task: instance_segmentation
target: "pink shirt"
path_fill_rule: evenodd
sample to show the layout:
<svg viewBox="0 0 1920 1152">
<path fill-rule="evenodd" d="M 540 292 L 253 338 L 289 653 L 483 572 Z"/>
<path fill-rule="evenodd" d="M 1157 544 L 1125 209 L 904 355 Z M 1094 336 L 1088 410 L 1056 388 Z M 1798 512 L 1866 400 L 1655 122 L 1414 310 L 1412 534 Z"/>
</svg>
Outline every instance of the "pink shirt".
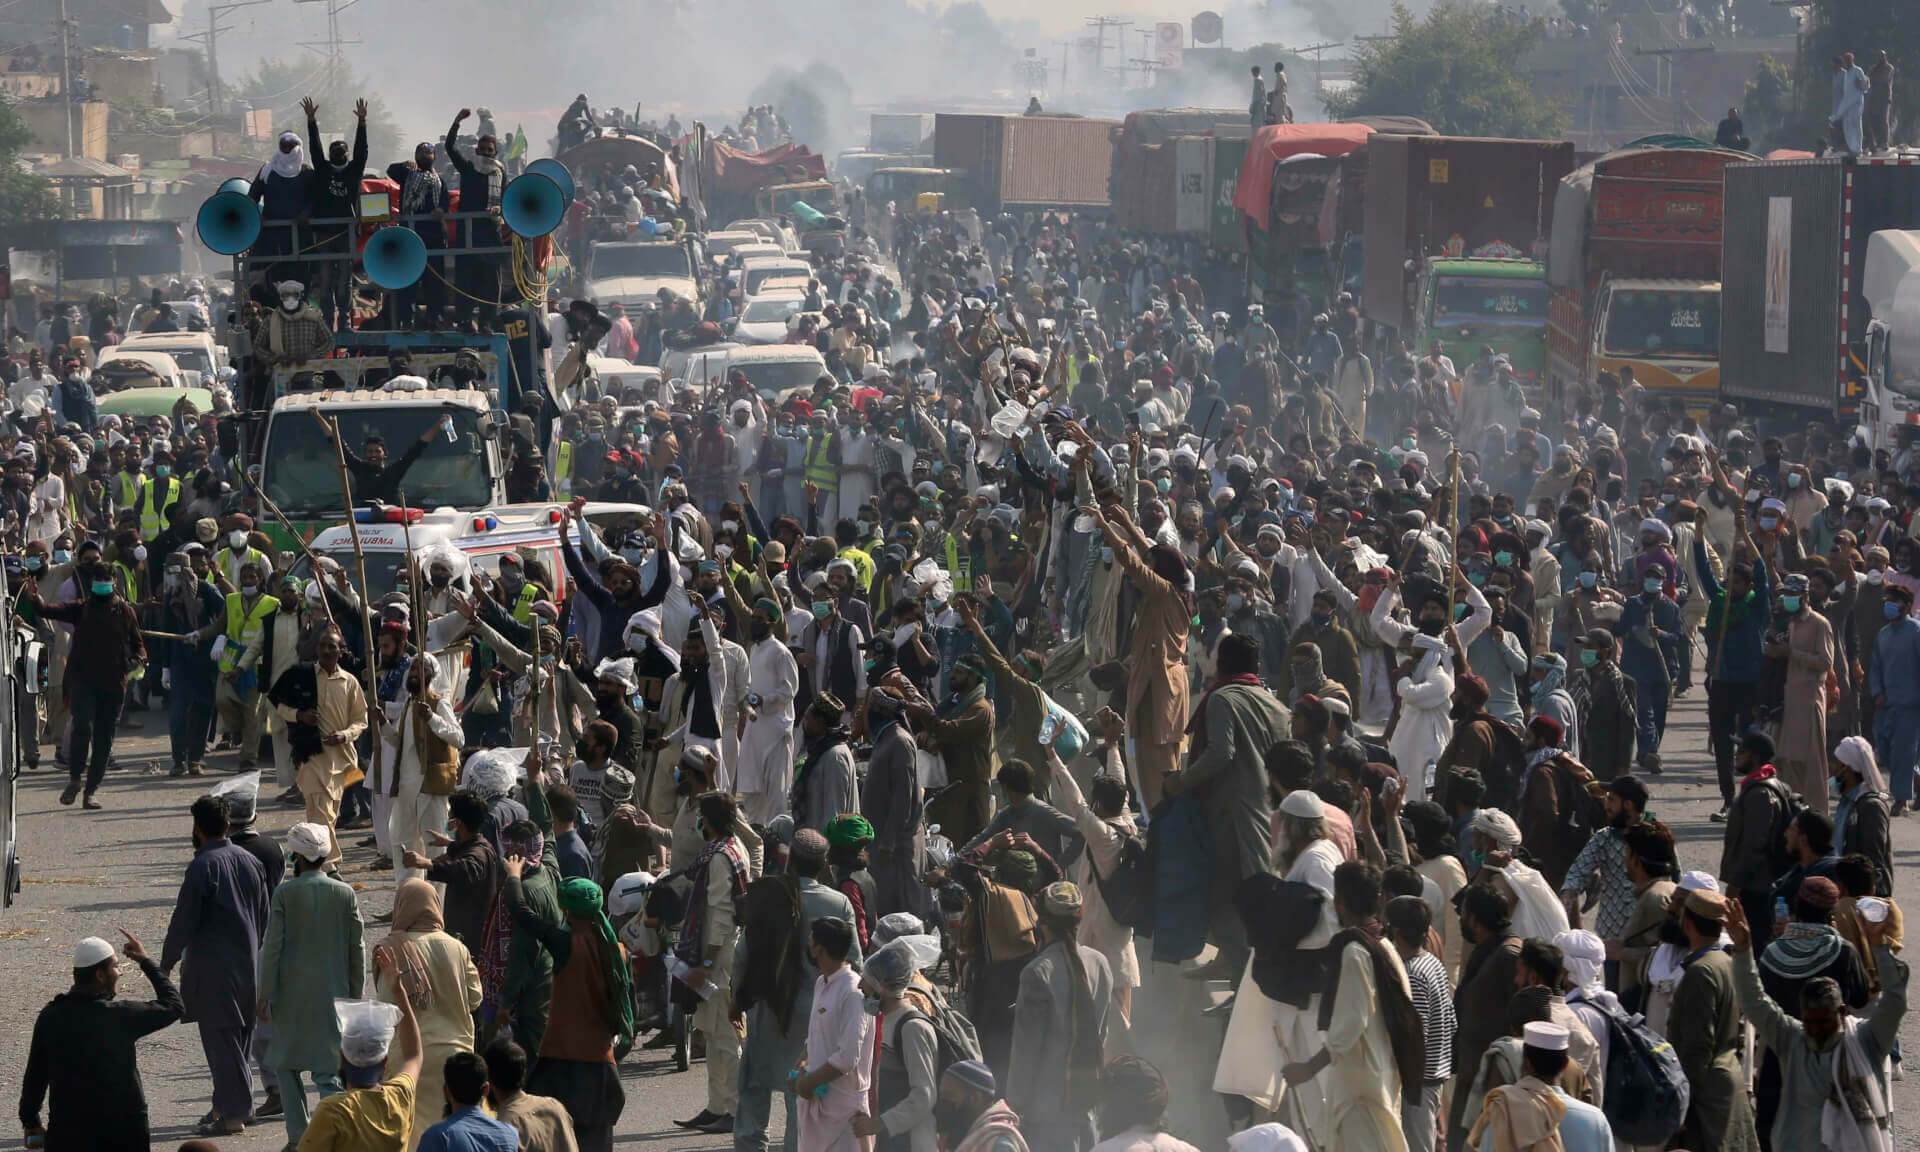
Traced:
<svg viewBox="0 0 1920 1152">
<path fill-rule="evenodd" d="M 817 977 L 812 1011 L 807 1036 L 807 1068 L 811 1071 L 831 1065 L 845 1073 L 829 1084 L 824 1099 L 809 1097 L 800 1100 L 799 1152 L 819 1152 L 845 1145 L 850 1138 L 850 1119 L 866 1110 L 874 1048 L 875 1019 L 866 1015 L 856 973 L 844 964 L 832 974 Z"/>
<path fill-rule="evenodd" d="M 1324 816 L 1328 837 L 1338 849 L 1343 861 L 1350 862 L 1357 858 L 1357 843 L 1351 816 L 1344 811 L 1328 804 Z M 1270 816 L 1270 839 L 1276 845 L 1280 842 L 1282 814 L 1277 807 Z"/>
</svg>

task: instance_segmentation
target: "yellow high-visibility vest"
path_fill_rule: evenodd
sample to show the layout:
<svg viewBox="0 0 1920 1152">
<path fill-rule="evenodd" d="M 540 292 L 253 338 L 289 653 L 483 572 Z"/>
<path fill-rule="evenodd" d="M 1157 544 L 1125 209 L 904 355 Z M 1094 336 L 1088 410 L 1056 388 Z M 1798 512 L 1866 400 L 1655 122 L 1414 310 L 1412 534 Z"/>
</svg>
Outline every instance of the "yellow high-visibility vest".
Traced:
<svg viewBox="0 0 1920 1152">
<path fill-rule="evenodd" d="M 279 609 L 279 601 L 274 597 L 263 593 L 258 596 L 251 611 L 247 609 L 243 593 L 236 592 L 226 597 L 226 645 L 219 660 L 219 667 L 222 672 L 233 671 L 245 649 L 259 644 L 263 638 L 265 624 Z"/>
</svg>

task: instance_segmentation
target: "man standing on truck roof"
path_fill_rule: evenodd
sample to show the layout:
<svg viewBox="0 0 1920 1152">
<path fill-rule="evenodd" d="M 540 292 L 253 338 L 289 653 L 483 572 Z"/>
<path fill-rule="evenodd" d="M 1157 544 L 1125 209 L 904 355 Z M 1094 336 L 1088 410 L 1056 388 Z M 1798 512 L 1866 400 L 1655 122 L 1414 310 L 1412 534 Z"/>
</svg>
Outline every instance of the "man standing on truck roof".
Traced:
<svg viewBox="0 0 1920 1152">
<path fill-rule="evenodd" d="M 1891 122 L 1892 84 L 1895 70 L 1885 50 L 1878 50 L 1869 73 L 1870 85 L 1866 100 L 1864 127 L 1866 148 L 1869 153 L 1878 153 L 1891 148 Z"/>
<path fill-rule="evenodd" d="M 342 446 L 341 450 L 351 479 L 352 502 L 355 507 L 374 502 L 395 503 L 400 483 L 432 439 L 444 430 L 451 431 L 451 416 L 444 416 L 429 426 L 398 460 L 388 464 L 385 438 L 376 433 L 367 435 L 363 441 L 363 457 Z M 310 409 L 331 440 L 336 434 L 336 426 L 315 407 Z"/>
<path fill-rule="evenodd" d="M 1252 83 L 1252 94 L 1249 109 L 1251 130 L 1257 132 L 1266 122 L 1267 111 L 1266 90 L 1260 66 L 1254 64 L 1251 69 Z"/>
</svg>

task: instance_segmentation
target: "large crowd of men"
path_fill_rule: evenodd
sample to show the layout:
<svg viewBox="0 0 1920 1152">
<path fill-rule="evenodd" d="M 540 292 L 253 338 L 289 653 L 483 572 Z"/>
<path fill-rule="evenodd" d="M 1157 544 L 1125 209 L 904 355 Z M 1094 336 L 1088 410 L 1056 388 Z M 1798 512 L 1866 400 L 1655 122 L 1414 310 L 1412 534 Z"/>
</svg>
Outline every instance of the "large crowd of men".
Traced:
<svg viewBox="0 0 1920 1152">
<path fill-rule="evenodd" d="M 1890 1150 L 1906 976 L 1891 827 L 1911 809 L 1920 738 L 1919 463 L 1908 446 L 1875 452 L 1817 425 L 1758 437 L 1730 406 L 1702 414 L 1608 374 L 1543 417 L 1538 389 L 1491 348 L 1463 367 L 1436 349 L 1380 348 L 1349 297 L 1244 299 L 1232 264 L 1075 217 L 914 216 L 884 205 L 820 271 L 791 339 L 819 347 L 829 369 L 812 388 L 765 397 L 741 375 L 584 395 L 563 420 L 564 463 L 516 445 L 533 496 L 569 502 L 554 531 L 562 570 L 515 555 L 490 579 L 452 547 L 420 551 L 399 594 L 368 604 L 341 565 L 320 557 L 305 582 L 254 521 L 221 501 L 239 483 L 208 421 L 74 426 L 44 412 L 0 432 L 16 626 L 48 645 L 48 710 L 9 717 L 29 762 L 49 743 L 87 809 L 141 783 L 110 770 L 115 730 L 165 695 L 175 775 L 202 775 L 216 733 L 239 770 L 192 804 L 194 852 L 159 956 L 92 936 L 74 947 L 73 986 L 42 1013 L 22 1084 L 21 1122 L 50 1149 L 147 1146 L 134 1040 L 185 1017 L 196 1024 L 213 1085 L 200 1135 L 216 1140 L 279 1116 L 297 1149 L 608 1149 L 629 1102 L 618 1068 L 638 1050 L 704 1051 L 705 1106 L 679 1126 L 764 1151 L 779 1093 L 787 1148 L 973 1152 L 1181 1152 L 1165 1125 L 1169 1086 L 1128 1026 L 1161 975 L 1221 982 L 1215 1078 L 1240 1150 Z M 1672 700 L 1705 693 L 1725 842 L 1716 870 L 1682 871 L 1672 828 L 1649 810 Z M 364 827 L 395 894 L 385 938 L 369 942 L 342 842 Z M 554 302 L 548 323 L 560 342 L 634 339 L 625 330 Z M 361 496 L 407 465 L 373 442 L 352 457 Z M 117 996 L 123 956 L 154 986 L 152 1001 Z M 259 828 L 275 799 L 302 811 L 282 838 Z M 587 498 L 643 508 L 594 524 Z"/>
</svg>

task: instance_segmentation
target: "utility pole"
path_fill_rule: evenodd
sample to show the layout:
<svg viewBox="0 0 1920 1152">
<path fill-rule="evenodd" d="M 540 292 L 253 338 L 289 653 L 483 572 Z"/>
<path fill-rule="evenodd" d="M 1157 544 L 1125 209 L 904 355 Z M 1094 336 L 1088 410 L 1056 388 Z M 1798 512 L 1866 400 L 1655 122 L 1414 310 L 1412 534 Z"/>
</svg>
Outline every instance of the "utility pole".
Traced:
<svg viewBox="0 0 1920 1152">
<path fill-rule="evenodd" d="M 1063 102 L 1067 99 L 1068 66 L 1073 45 L 1073 40 L 1063 40 L 1054 42 L 1062 49 L 1062 65 L 1059 73 L 1060 85 L 1059 97 Z"/>
<path fill-rule="evenodd" d="M 206 51 L 208 74 L 208 115 L 213 155 L 219 156 L 218 127 L 223 105 L 217 54 L 217 38 L 220 33 L 232 30 L 230 26 L 220 26 L 219 19 L 232 10 L 268 2 L 268 0 L 233 0 L 228 3 L 209 4 L 207 28 L 205 32 L 182 36 L 186 40 L 203 44 Z"/>
<path fill-rule="evenodd" d="M 1132 26 L 1132 21 L 1101 15 L 1085 19 L 1085 24 L 1095 30 L 1095 71 L 1097 76 L 1104 72 L 1104 53 L 1107 28 L 1117 29 L 1120 37 L 1119 48 L 1124 54 L 1124 31 Z"/>
<path fill-rule="evenodd" d="M 1675 58 L 1680 58 L 1683 64 L 1688 57 L 1716 53 L 1716 46 L 1711 40 L 1704 43 L 1650 48 L 1634 48 L 1633 55 L 1654 57 L 1656 61 L 1656 81 L 1663 65 L 1666 72 L 1666 82 L 1655 86 L 1657 94 L 1669 101 L 1672 108 L 1674 132 L 1684 135 L 1694 127 L 1689 114 L 1691 110 L 1684 96 L 1685 83 L 1679 84 L 1680 94 L 1675 94 L 1675 78 L 1684 74 L 1682 70 L 1674 68 Z"/>
<path fill-rule="evenodd" d="M 330 104 L 339 102 L 343 65 L 342 47 L 362 42 L 357 39 L 343 39 L 340 34 L 339 15 L 356 4 L 359 0 L 326 0 L 327 37 L 324 42 L 302 42 L 302 46 L 324 51 L 326 62 L 324 71 L 325 77 L 322 92 L 326 102 Z M 296 2 L 312 2 L 312 0 L 296 0 Z"/>
<path fill-rule="evenodd" d="M 74 137 L 72 121 L 72 72 L 70 60 L 70 25 L 67 0 L 60 0 L 59 11 L 62 70 L 62 92 L 66 130 L 65 159 L 74 156 Z"/>
<path fill-rule="evenodd" d="M 1342 42 L 1327 42 L 1297 48 L 1285 49 L 1288 53 L 1301 57 L 1310 52 L 1314 54 L 1316 67 L 1315 94 L 1317 101 L 1323 81 L 1323 54 L 1325 50 L 1347 46 Z M 1365 36 L 1358 39 L 1370 39 Z"/>
</svg>

